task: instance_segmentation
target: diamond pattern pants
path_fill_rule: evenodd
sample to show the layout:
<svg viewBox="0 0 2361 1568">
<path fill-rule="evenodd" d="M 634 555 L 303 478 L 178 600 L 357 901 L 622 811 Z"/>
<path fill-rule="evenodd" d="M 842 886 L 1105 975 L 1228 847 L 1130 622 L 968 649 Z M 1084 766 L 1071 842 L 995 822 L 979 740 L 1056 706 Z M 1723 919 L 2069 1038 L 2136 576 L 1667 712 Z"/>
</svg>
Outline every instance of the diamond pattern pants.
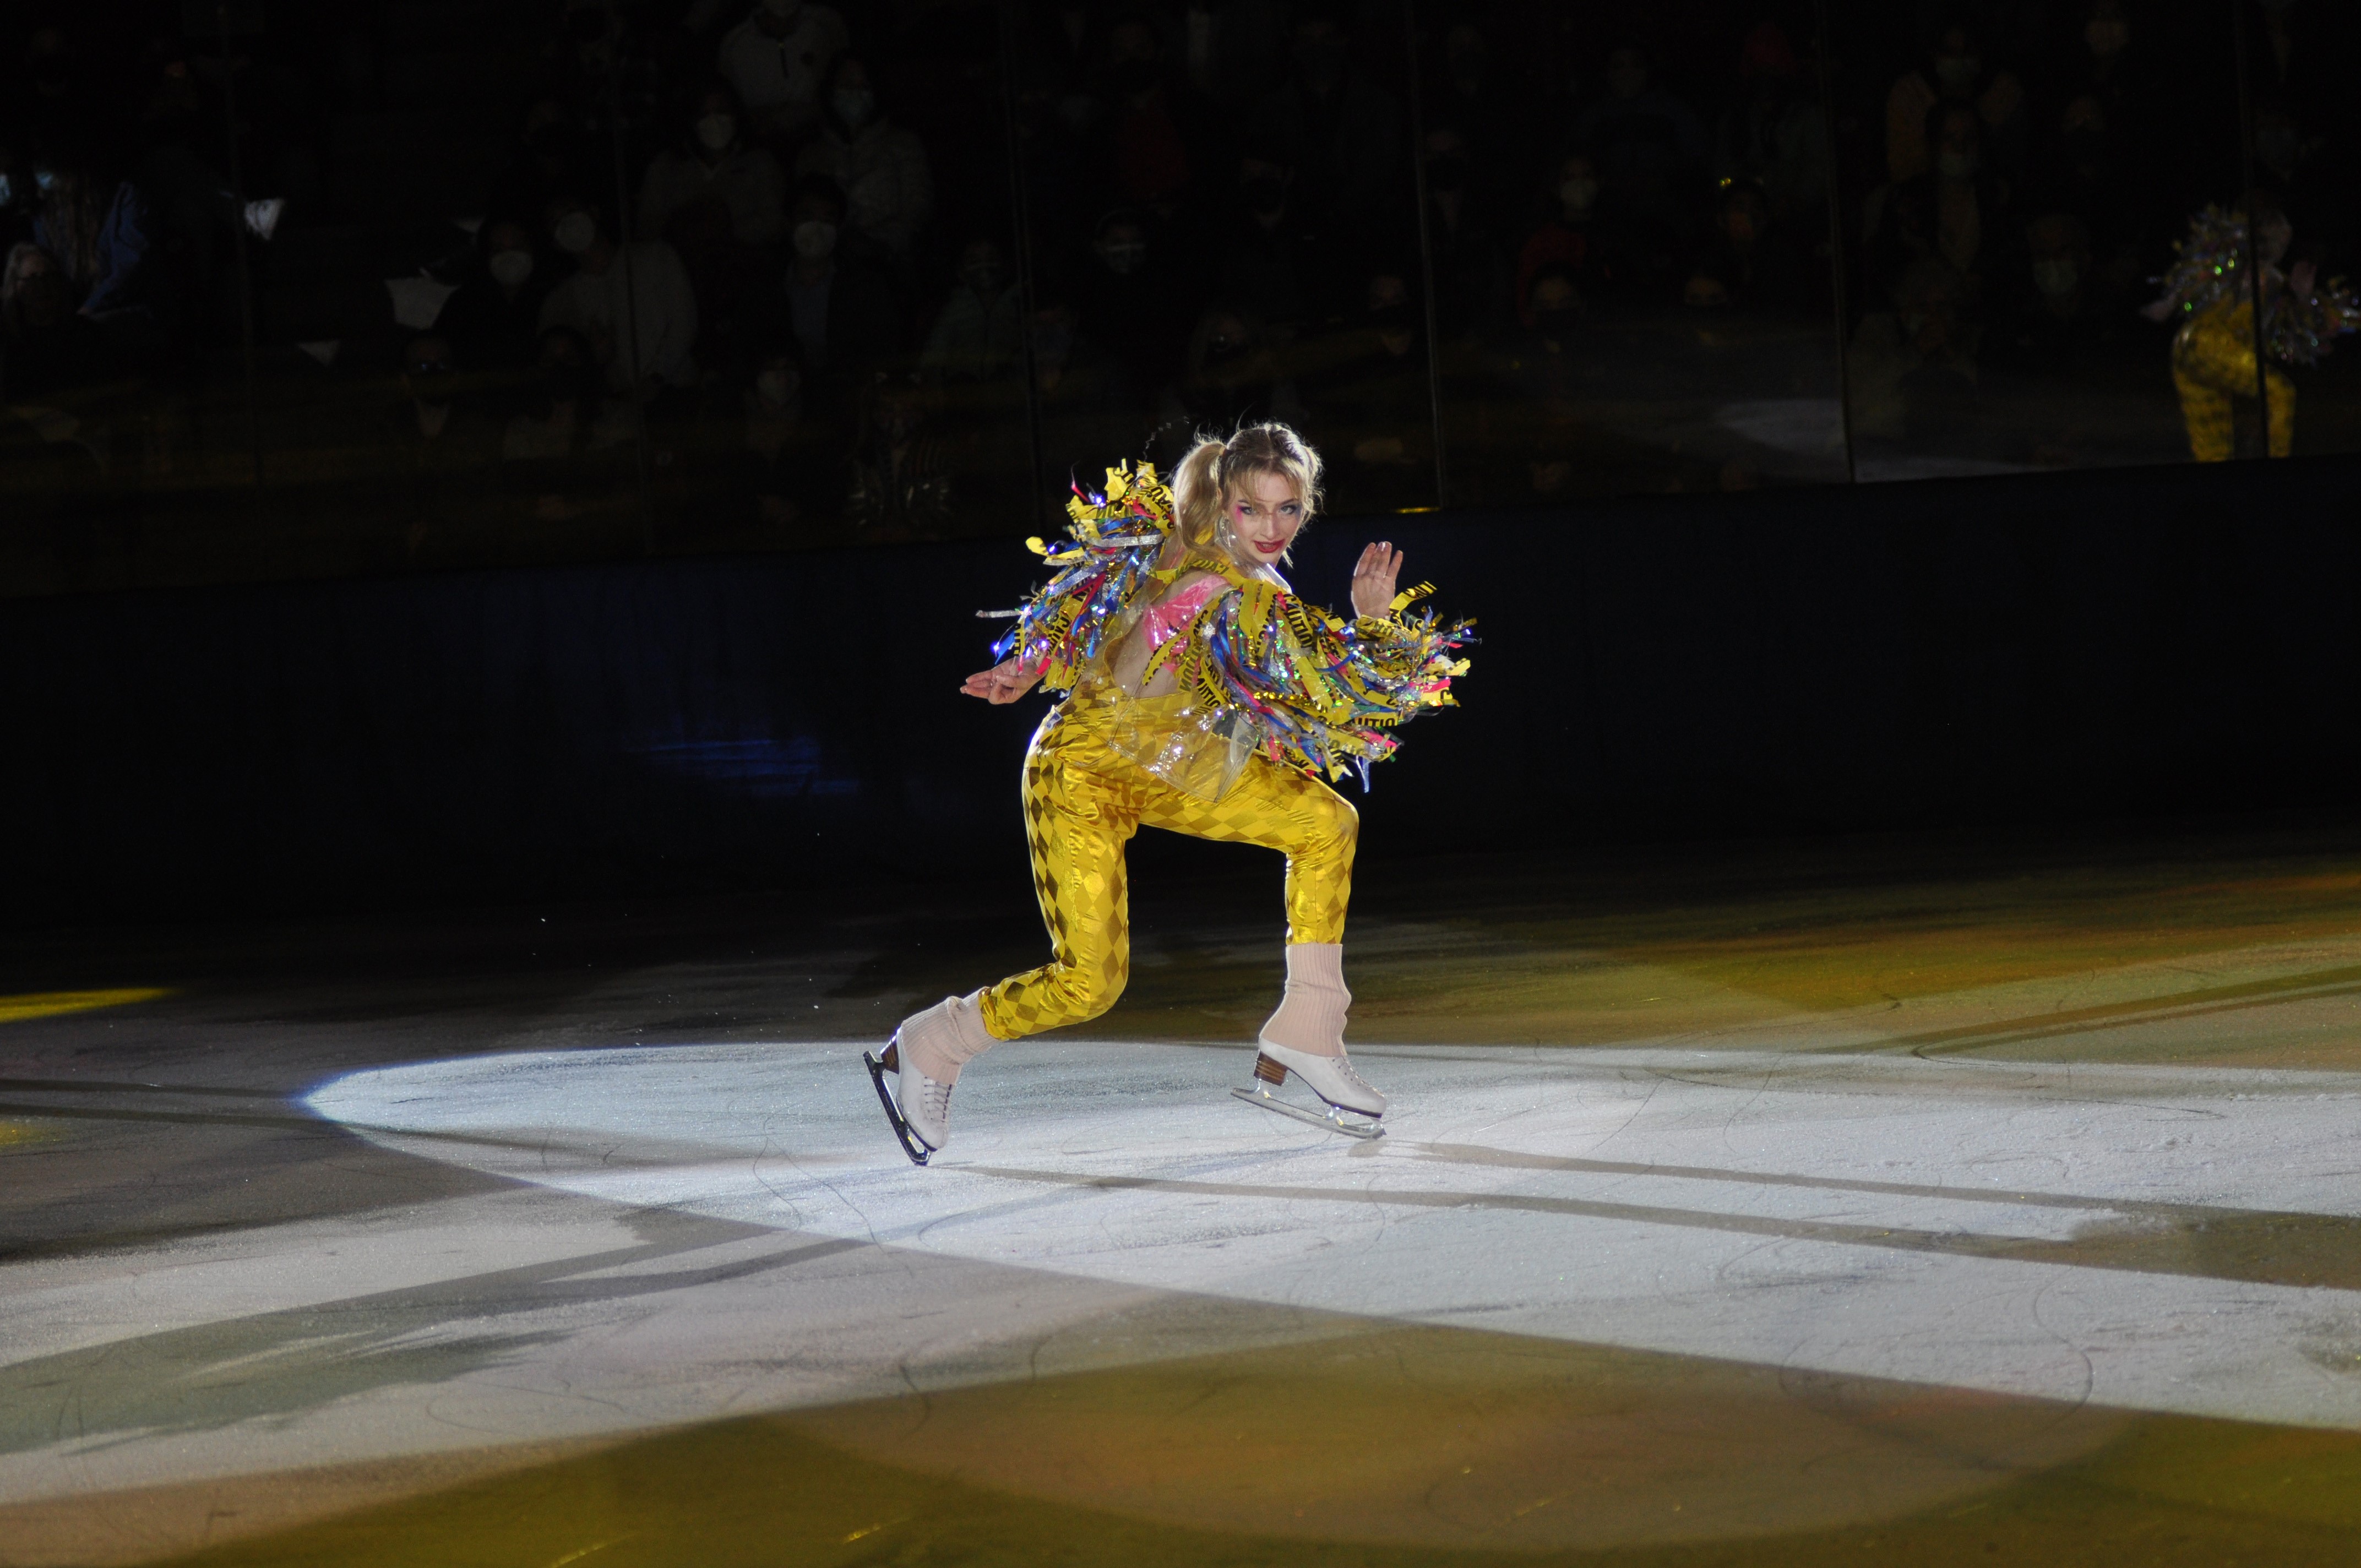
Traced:
<svg viewBox="0 0 2361 1568">
<path fill-rule="evenodd" d="M 997 1039 L 1011 1040 L 1098 1017 L 1115 1003 L 1129 978 L 1126 845 L 1143 824 L 1215 841 L 1246 843 L 1279 850 L 1287 857 L 1285 896 L 1290 943 L 1338 943 L 1343 936 L 1357 829 L 1356 808 L 1323 783 L 1258 757 L 1250 761 L 1223 798 L 1212 802 L 1180 792 L 1108 750 L 1104 736 L 1105 707 L 1071 701 L 1051 711 L 1036 733 L 1026 759 L 1023 802 L 1037 895 L 1052 944 L 1051 962 L 1005 980 L 986 992 L 981 1007 L 986 1030 Z"/>
<path fill-rule="evenodd" d="M 2239 406 L 2253 409 L 2257 389 L 2251 304 L 2202 313 L 2187 323 L 2176 338 L 2173 355 L 2173 376 L 2193 457 L 2198 462 L 2224 462 L 2234 457 L 2236 433 L 2235 415 Z M 2272 457 L 2286 457 L 2291 450 L 2297 392 L 2290 379 L 2275 367 L 2266 367 L 2265 381 L 2268 390 L 2268 451 Z"/>
</svg>

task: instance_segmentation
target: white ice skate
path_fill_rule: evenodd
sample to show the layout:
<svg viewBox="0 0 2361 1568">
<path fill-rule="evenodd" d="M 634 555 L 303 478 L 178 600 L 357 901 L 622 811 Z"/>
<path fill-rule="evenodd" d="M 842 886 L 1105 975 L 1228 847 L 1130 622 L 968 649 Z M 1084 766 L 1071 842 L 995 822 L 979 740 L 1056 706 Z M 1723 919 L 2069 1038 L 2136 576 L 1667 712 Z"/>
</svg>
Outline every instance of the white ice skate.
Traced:
<svg viewBox="0 0 2361 1568">
<path fill-rule="evenodd" d="M 894 1132 L 912 1162 L 922 1167 L 948 1142 L 949 1102 L 953 1087 L 927 1077 L 915 1067 L 902 1051 L 899 1030 L 881 1055 L 863 1052 L 863 1059 Z M 895 1076 L 892 1087 L 887 1082 L 888 1074 Z"/>
<path fill-rule="evenodd" d="M 1252 1086 L 1233 1089 L 1234 1096 L 1260 1107 L 1353 1138 L 1372 1139 L 1385 1135 L 1378 1122 L 1388 1107 L 1387 1098 L 1362 1079 L 1346 1056 L 1325 1057 L 1280 1046 L 1266 1038 L 1259 1043 Z M 1291 1073 L 1319 1099 L 1323 1108 L 1306 1107 L 1279 1097 L 1277 1091 Z"/>
</svg>

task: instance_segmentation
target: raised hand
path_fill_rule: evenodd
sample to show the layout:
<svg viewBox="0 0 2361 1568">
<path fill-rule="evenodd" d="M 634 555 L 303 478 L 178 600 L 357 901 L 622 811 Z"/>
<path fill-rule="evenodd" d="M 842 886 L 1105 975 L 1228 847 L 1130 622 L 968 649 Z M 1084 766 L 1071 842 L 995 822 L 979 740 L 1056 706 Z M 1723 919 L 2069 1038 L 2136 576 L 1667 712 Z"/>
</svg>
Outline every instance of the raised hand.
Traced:
<svg viewBox="0 0 2361 1568">
<path fill-rule="evenodd" d="M 1396 593 L 1397 577 L 1405 556 L 1386 541 L 1367 545 L 1354 568 L 1351 583 L 1351 598 L 1356 615 L 1367 617 L 1385 616 Z"/>
<path fill-rule="evenodd" d="M 1039 678 L 1039 671 L 1026 672 L 1018 657 L 1013 656 L 991 669 L 972 674 L 964 681 L 961 689 L 966 695 L 982 698 L 995 705 L 1012 703 L 1025 695 Z"/>
</svg>

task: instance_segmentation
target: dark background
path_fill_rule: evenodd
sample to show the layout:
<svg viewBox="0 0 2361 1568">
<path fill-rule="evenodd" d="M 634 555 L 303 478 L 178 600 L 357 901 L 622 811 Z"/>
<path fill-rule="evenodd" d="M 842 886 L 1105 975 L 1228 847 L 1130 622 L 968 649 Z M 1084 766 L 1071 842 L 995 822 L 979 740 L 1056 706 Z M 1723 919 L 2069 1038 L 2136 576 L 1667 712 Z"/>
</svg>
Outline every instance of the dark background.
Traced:
<svg viewBox="0 0 2361 1568">
<path fill-rule="evenodd" d="M 10 716 L 0 807 L 12 825 L 12 922 L 720 889 L 826 890 L 848 875 L 1021 875 L 1018 760 L 1042 699 L 996 710 L 956 693 L 992 635 L 975 609 L 1015 603 L 1031 583 L 1023 550 L 998 542 L 65 598 L 14 604 L 0 629 L 0 702 Z M 1318 522 L 1296 552 L 1298 587 L 1333 603 L 1366 536 L 1395 539 L 1446 611 L 1480 620 L 1462 708 L 1419 721 L 1361 805 L 1370 861 L 1492 850 L 1561 854 L 1619 842 L 2346 808 L 2356 759 L 2354 460 L 1620 500 L 1556 511 Z"/>
</svg>

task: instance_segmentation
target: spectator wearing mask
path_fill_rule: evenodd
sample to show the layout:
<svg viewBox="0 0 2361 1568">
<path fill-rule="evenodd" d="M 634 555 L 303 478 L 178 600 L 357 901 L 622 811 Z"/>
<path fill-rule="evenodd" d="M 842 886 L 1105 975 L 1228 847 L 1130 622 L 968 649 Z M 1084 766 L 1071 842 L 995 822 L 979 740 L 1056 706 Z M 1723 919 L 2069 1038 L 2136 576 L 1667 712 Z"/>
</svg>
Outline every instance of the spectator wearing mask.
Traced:
<svg viewBox="0 0 2361 1568">
<path fill-rule="evenodd" d="M 1889 179 L 1897 185 L 1931 171 L 1938 153 L 1930 132 L 1937 105 L 1947 102 L 1971 104 L 1982 120 L 1985 143 L 1993 149 L 1994 165 L 2004 170 L 2021 170 L 2028 148 L 2030 110 L 2026 91 L 2015 74 L 1989 64 L 1971 27 L 1957 18 L 1938 27 L 1927 60 L 1897 78 L 1888 93 L 1886 107 L 1886 161 Z"/>
<path fill-rule="evenodd" d="M 413 336 L 404 345 L 399 385 L 402 400 L 390 412 L 387 439 L 396 461 L 394 497 L 407 553 L 415 557 L 436 528 L 468 522 L 472 501 L 488 488 L 486 481 L 500 455 L 504 432 L 463 389 L 452 341 L 438 333 Z"/>
<path fill-rule="evenodd" d="M 640 191 L 636 226 L 642 238 L 669 237 L 665 230 L 676 214 L 700 202 L 717 203 L 728 212 L 730 234 L 740 244 L 765 251 L 777 245 L 785 232 L 785 177 L 770 151 L 744 145 L 739 103 L 726 81 L 708 84 L 691 107 L 678 144 L 656 154 L 647 168 Z"/>
<path fill-rule="evenodd" d="M 737 446 L 725 461 L 726 521 L 738 526 L 752 526 L 768 536 L 807 534 L 837 515 L 842 505 L 841 438 L 806 407 L 804 370 L 792 339 L 771 341 L 755 351 L 753 378 L 741 390 Z"/>
<path fill-rule="evenodd" d="M 577 523 L 614 517 L 636 509 L 631 487 L 622 483 L 616 455 L 632 441 L 631 421 L 609 416 L 601 395 L 605 379 L 588 339 L 570 328 L 556 325 L 542 334 L 537 359 L 543 385 L 535 408 L 512 415 L 503 431 L 500 451 L 505 486 L 526 513 L 539 521 Z"/>
<path fill-rule="evenodd" d="M 54 259 L 29 240 L 10 247 L 0 277 L 0 399 L 14 401 L 38 398 L 113 378 L 117 368 L 113 350 L 96 324 L 75 311 L 71 287 Z"/>
<path fill-rule="evenodd" d="M 870 540 L 882 543 L 941 538 L 953 511 L 953 478 L 950 447 L 933 428 L 937 394 L 917 377 L 878 376 L 863 389 L 858 407 L 846 516 Z"/>
<path fill-rule="evenodd" d="M 848 225 L 881 249 L 898 271 L 908 269 L 914 243 L 933 214 L 934 192 L 927 153 L 915 134 L 894 124 L 881 110 L 867 65 L 860 59 L 848 55 L 840 59 L 829 73 L 821 135 L 803 149 L 796 161 L 798 176 L 822 175 L 846 192 Z"/>
<path fill-rule="evenodd" d="M 554 285 L 539 313 L 542 328 L 567 327 L 591 344 L 610 390 L 629 396 L 638 388 L 686 387 L 695 379 L 694 348 L 697 332 L 697 302 L 687 271 L 673 247 L 660 240 L 637 241 L 625 248 L 612 238 L 595 204 L 578 198 L 560 198 L 547 210 L 547 228 L 555 249 L 573 259 L 576 270 Z"/>
<path fill-rule="evenodd" d="M 843 231 L 844 197 L 831 181 L 810 176 L 799 183 L 790 227 L 791 256 L 782 285 L 787 332 L 796 345 L 806 410 L 820 419 L 849 415 L 855 392 L 895 360 L 902 343 L 902 314 L 879 267 L 865 259 Z"/>
<path fill-rule="evenodd" d="M 1991 237 L 2008 203 L 2009 188 L 1988 169 L 1982 155 L 1983 119 L 1974 105 L 1961 100 L 1938 101 L 1928 112 L 1925 140 L 1933 150 L 1928 171 L 1892 187 L 1882 203 L 1871 203 L 1867 225 L 1874 276 L 1896 280 L 1916 259 L 1930 257 L 1942 260 L 1962 288 L 1962 308 L 1971 308 L 1980 297 Z"/>
<path fill-rule="evenodd" d="M 2256 106 L 2253 142 L 2257 172 L 2277 192 L 2290 222 L 2307 236 L 2305 251 L 2326 270 L 2335 274 L 2361 260 L 2361 212 L 2356 212 L 2352 179 L 2325 137 L 2309 135 L 2288 103 L 2268 99 Z"/>
<path fill-rule="evenodd" d="M 1481 208 L 1498 212 L 1519 198 L 1536 172 L 1528 155 L 1540 137 L 1525 122 L 1523 107 L 1528 99 L 1501 80 L 1493 63 L 1491 45 L 1477 25 L 1464 21 L 1452 24 L 1444 34 L 1443 69 L 1432 92 L 1424 118 L 1430 126 L 1449 126 L 1459 135 L 1468 164 L 1469 190 Z"/>
<path fill-rule="evenodd" d="M 2107 121 L 2138 143 L 2166 132 L 2158 116 L 2159 84 L 2142 34 L 2136 31 L 2125 0 L 2091 0 L 2073 14 L 2076 36 L 2053 52 L 2062 62 L 2050 82 L 2048 101 L 2056 104 L 2088 96 L 2097 104 Z"/>
<path fill-rule="evenodd" d="M 1432 411 L 1422 326 L 1410 283 L 1413 270 L 1386 266 L 1367 278 L 1356 319 L 1322 345 L 1316 367 L 1303 378 L 1302 395 L 1312 418 L 1331 433 L 1330 510 L 1385 511 L 1435 503 Z"/>
<path fill-rule="evenodd" d="M 1854 433 L 1862 438 L 1956 451 L 1975 444 L 1981 333 L 1965 319 L 1965 288 L 1956 272 L 1938 256 L 1919 257 L 1905 269 L 1891 293 L 1891 308 L 1864 315 L 1848 349 L 1850 414 Z"/>
<path fill-rule="evenodd" d="M 1544 272 L 1556 272 L 1576 291 L 1577 299 L 1589 292 L 1611 291 L 1620 284 L 1620 258 L 1598 208 L 1603 192 L 1595 160 L 1587 153 L 1572 153 L 1561 162 L 1547 195 L 1552 213 L 1524 242 L 1518 255 L 1514 299 L 1520 322 L 1530 327 L 1534 321 L 1533 290 Z"/>
<path fill-rule="evenodd" d="M 1225 296 L 1263 322 L 1292 324 L 1326 314 L 1319 280 L 1330 275 L 1326 259 L 1332 248 L 1328 236 L 1296 203 L 1294 172 L 1275 151 L 1251 152 L 1240 161 L 1232 211 L 1217 226 L 1219 282 Z"/>
<path fill-rule="evenodd" d="M 92 76 L 66 27 L 52 24 L 35 27 L 27 37 L 20 101 L 16 105 L 16 122 L 28 126 L 38 136 L 69 132 L 86 119 L 92 91 Z"/>
<path fill-rule="evenodd" d="M 2029 202 L 2039 208 L 2075 216 L 2089 233 L 2093 253 L 2115 293 L 2133 289 L 2150 268 L 2142 262 L 2139 247 L 2149 235 L 2169 225 L 2174 218 L 2147 168 L 2153 158 L 2117 135 L 2098 98 L 2086 95 L 2069 100 L 2062 111 L 2056 137 L 2040 162 L 2041 175 L 2030 184 Z"/>
<path fill-rule="evenodd" d="M 577 116 L 558 98 L 545 97 L 532 103 L 522 124 L 516 153 L 507 169 L 493 180 L 489 198 L 491 212 L 539 214 L 553 202 L 588 190 L 611 189 L 615 179 L 611 164 L 585 135 Z"/>
<path fill-rule="evenodd" d="M 1806 93 L 1799 63 L 1783 28 L 1766 20 L 1749 32 L 1741 52 L 1740 75 L 1746 87 L 1744 99 L 1723 115 L 1717 132 L 1714 173 L 1722 184 L 1743 180 L 1756 185 L 1767 199 L 1773 221 L 1792 234 L 1826 222 L 1829 160 L 1824 119 L 1818 104 Z"/>
<path fill-rule="evenodd" d="M 1563 264 L 1543 266 L 1530 280 L 1524 330 L 1512 339 L 1499 366 L 1500 377 L 1529 412 L 1518 423 L 1530 425 L 1534 433 L 1524 455 L 1522 477 L 1532 496 L 1553 496 L 1565 492 L 1574 477 L 1575 466 L 1566 454 L 1581 438 L 1576 392 L 1583 304 L 1574 274 Z"/>
<path fill-rule="evenodd" d="M 483 225 L 478 235 L 478 262 L 446 302 L 434 326 L 446 339 L 459 362 L 496 378 L 512 379 L 533 368 L 538 359 L 541 308 L 555 280 L 536 248 L 532 229 L 515 218 L 500 218 Z"/>
<path fill-rule="evenodd" d="M 1145 214 L 1120 207 L 1101 217 L 1073 293 L 1080 336 L 1114 358 L 1136 388 L 1161 389 L 1178 370 L 1186 333 L 1185 306 L 1170 269 L 1164 265 Z"/>
<path fill-rule="evenodd" d="M 20 155 L 20 145 L 4 132 L 0 132 L 0 247 L 30 241 L 33 182 Z"/>
<path fill-rule="evenodd" d="M 1286 46 L 1284 0 L 1184 0 L 1171 24 L 1169 52 L 1191 92 L 1231 109 L 1257 104 L 1278 85 Z"/>
<path fill-rule="evenodd" d="M 1056 98 L 1071 93 L 1090 93 L 1093 71 L 1106 56 L 1108 23 L 1099 0 L 1053 0 L 1050 4 L 1027 7 L 1032 16 L 1024 40 L 1027 72 L 1039 88 Z"/>
<path fill-rule="evenodd" d="M 932 379 L 972 382 L 996 379 L 1009 373 L 1022 349 L 1020 293 L 1005 265 L 1000 245 L 991 237 L 971 238 L 961 249 L 958 280 L 931 326 L 919 358 L 919 370 Z"/>
<path fill-rule="evenodd" d="M 801 0 L 758 0 L 751 15 L 721 38 L 717 60 L 719 72 L 731 85 L 758 140 L 782 141 L 807 128 L 819 114 L 822 85 L 833 63 L 850 41 L 841 16 L 832 8 Z"/>
<path fill-rule="evenodd" d="M 1627 44 L 1609 53 L 1606 94 L 1584 112 L 1576 126 L 1576 143 L 1592 155 L 1603 185 L 1632 242 L 1633 261 L 1651 277 L 1662 276 L 1671 266 L 1687 228 L 1683 214 L 1703 181 L 1709 148 L 1703 124 L 1683 101 L 1655 82 L 1645 52 Z"/>
<path fill-rule="evenodd" d="M 1182 112 L 1174 93 L 1167 88 L 1156 31 L 1145 19 L 1134 18 L 1117 24 L 1110 32 L 1108 59 L 1104 74 L 1114 97 L 1104 144 L 1106 161 L 1103 182 L 1109 196 L 1127 205 L 1149 209 L 1168 222 L 1177 214 L 1192 183 L 1191 137 L 1184 131 Z"/>
<path fill-rule="evenodd" d="M 1246 310 L 1218 302 L 1201 313 L 1191 336 L 1181 376 L 1166 388 L 1159 400 L 1158 429 L 1166 445 L 1164 467 L 1168 473 L 1194 440 L 1196 432 L 1274 421 L 1298 425 L 1304 418 L 1301 398 L 1258 324 Z"/>
<path fill-rule="evenodd" d="M 2005 327 L 1989 337 L 1993 362 L 2025 373 L 2050 374 L 2083 363 L 2121 341 L 2116 327 L 2134 319 L 2131 313 L 2106 311 L 2100 281 L 2093 277 L 2093 258 L 2089 233 L 2081 219 L 2066 213 L 2039 215 L 2026 226 L 2026 264 L 2009 293 Z"/>
<path fill-rule="evenodd" d="M 1456 126 L 1437 126 L 1427 133 L 1425 151 L 1429 241 L 1436 294 L 1436 325 L 1445 343 L 1472 339 L 1493 329 L 1505 314 L 1507 266 L 1494 225 L 1488 183 L 1478 181 L 1469 142 Z"/>
<path fill-rule="evenodd" d="M 1751 183 L 1734 183 L 1725 192 L 1691 271 L 1683 297 L 1692 308 L 1732 308 L 1762 315 L 1793 317 L 1811 303 L 1806 255 L 1789 239 L 1776 219 L 1765 192 Z"/>
<path fill-rule="evenodd" d="M 29 162 L 38 197 L 32 226 L 34 241 L 56 262 L 79 313 L 104 333 L 115 357 L 128 367 L 151 360 L 163 348 L 163 326 L 156 304 L 164 294 L 149 264 L 154 231 L 148 206 L 134 184 L 102 173 L 93 159 L 70 141 L 36 154 Z"/>
<path fill-rule="evenodd" d="M 1273 160 L 1293 172 L 1292 201 L 1304 220 L 1333 235 L 1365 236 L 1382 227 L 1388 202 L 1400 200 L 1407 185 L 1398 178 L 1404 122 L 1400 104 L 1351 63 L 1347 37 L 1337 6 L 1312 5 L 1299 8 L 1292 29 L 1289 78 L 1261 105 L 1257 119 Z"/>
<path fill-rule="evenodd" d="M 1126 375 L 1122 365 L 1082 333 L 1081 313 L 1056 280 L 1044 280 L 1030 324 L 1032 362 L 1044 463 L 1051 476 L 1091 471 L 1093 464 L 1104 466 L 1109 454 L 1136 453 L 1148 433 L 1146 410 L 1138 383 Z"/>
</svg>

